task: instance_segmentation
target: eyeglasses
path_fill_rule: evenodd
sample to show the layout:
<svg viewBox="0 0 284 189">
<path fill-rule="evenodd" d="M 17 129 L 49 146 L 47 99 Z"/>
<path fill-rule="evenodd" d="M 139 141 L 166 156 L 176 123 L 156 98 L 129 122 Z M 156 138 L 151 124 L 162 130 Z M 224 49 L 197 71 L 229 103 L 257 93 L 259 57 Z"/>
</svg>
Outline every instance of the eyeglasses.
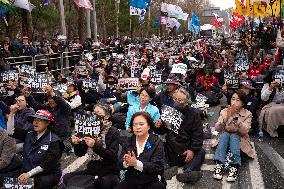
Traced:
<svg viewBox="0 0 284 189">
<path fill-rule="evenodd" d="M 183 99 L 173 98 L 174 101 L 180 103 L 184 103 L 186 101 Z"/>
</svg>

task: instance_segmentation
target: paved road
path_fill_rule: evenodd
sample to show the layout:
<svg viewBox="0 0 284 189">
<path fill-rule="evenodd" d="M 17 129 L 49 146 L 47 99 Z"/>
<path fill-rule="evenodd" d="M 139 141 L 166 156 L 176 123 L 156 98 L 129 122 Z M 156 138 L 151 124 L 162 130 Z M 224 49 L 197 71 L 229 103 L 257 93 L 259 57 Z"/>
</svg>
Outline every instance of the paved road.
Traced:
<svg viewBox="0 0 284 189">
<path fill-rule="evenodd" d="M 203 172 L 203 176 L 201 180 L 197 183 L 193 185 L 180 183 L 177 181 L 175 177 L 168 181 L 167 189 L 239 189 L 284 189 L 284 139 L 272 138 L 266 135 L 265 134 L 264 142 L 259 142 L 256 135 L 251 137 L 252 143 L 256 150 L 257 158 L 253 160 L 248 160 L 244 162 L 240 170 L 238 180 L 234 183 L 227 183 L 224 178 L 223 181 L 217 181 L 212 178 L 214 167 L 213 157 L 214 155 L 214 150 L 208 147 L 211 143 L 211 139 L 205 140 L 204 143 L 204 148 L 206 148 L 207 156 L 206 154 L 206 159 L 202 167 Z M 86 157 L 76 158 L 73 154 L 68 156 L 64 155 L 62 158 L 62 166 L 65 172 L 67 172 L 84 169 L 86 165 L 87 159 Z M 209 117 L 209 125 L 213 127 L 216 120 L 217 120 L 221 105 L 213 108 L 210 108 L 208 112 L 214 112 L 213 116 Z M 221 104 L 225 103 L 224 99 Z"/>
</svg>

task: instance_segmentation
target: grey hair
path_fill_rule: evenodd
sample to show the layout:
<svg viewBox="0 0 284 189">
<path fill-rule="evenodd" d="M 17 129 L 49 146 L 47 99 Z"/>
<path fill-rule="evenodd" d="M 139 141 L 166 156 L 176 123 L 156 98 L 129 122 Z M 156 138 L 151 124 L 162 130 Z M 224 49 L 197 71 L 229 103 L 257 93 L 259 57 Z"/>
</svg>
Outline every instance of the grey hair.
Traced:
<svg viewBox="0 0 284 189">
<path fill-rule="evenodd" d="M 175 94 L 180 92 L 181 93 L 185 95 L 186 96 L 186 100 L 189 104 L 191 96 L 190 95 L 184 88 L 179 88 L 175 90 L 174 93 Z"/>
</svg>

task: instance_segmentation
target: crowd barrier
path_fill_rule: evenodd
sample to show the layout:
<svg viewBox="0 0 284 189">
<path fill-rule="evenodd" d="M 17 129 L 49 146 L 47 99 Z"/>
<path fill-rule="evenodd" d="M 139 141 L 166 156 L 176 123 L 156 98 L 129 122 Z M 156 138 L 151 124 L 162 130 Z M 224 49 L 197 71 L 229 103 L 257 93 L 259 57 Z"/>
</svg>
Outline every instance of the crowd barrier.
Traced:
<svg viewBox="0 0 284 189">
<path fill-rule="evenodd" d="M 83 52 L 81 51 L 75 51 L 59 53 L 47 54 L 43 54 L 32 56 L 26 56 L 12 57 L 4 58 L 4 60 L 8 66 L 10 70 L 16 70 L 18 65 L 26 64 L 32 66 L 36 68 L 37 72 L 43 73 L 47 71 L 46 69 L 47 67 L 49 72 L 55 72 L 55 71 L 59 72 L 63 74 L 67 74 L 70 70 L 74 69 L 75 65 L 80 61 L 83 54 L 90 53 L 92 54 L 95 60 L 98 60 L 104 57 L 108 54 L 112 53 L 114 49 L 93 49 L 90 51 L 84 50 Z"/>
</svg>

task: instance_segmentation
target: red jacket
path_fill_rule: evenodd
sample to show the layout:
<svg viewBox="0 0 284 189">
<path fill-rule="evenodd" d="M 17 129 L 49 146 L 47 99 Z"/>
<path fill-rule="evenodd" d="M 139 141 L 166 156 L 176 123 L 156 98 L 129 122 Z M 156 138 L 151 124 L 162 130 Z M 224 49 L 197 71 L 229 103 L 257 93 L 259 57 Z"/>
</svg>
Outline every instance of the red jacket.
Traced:
<svg viewBox="0 0 284 189">
<path fill-rule="evenodd" d="M 260 65 L 256 68 L 253 67 L 253 65 L 250 65 L 249 73 L 249 77 L 251 78 L 255 78 L 258 77 L 259 73 L 260 75 L 263 69 L 263 65 Z"/>
<path fill-rule="evenodd" d="M 206 87 L 205 92 L 211 91 L 212 90 L 212 86 L 216 85 L 217 84 L 217 80 L 215 76 L 212 76 L 211 80 L 207 86 L 205 84 L 205 80 L 204 76 L 201 76 L 200 81 L 200 85 Z"/>
</svg>

